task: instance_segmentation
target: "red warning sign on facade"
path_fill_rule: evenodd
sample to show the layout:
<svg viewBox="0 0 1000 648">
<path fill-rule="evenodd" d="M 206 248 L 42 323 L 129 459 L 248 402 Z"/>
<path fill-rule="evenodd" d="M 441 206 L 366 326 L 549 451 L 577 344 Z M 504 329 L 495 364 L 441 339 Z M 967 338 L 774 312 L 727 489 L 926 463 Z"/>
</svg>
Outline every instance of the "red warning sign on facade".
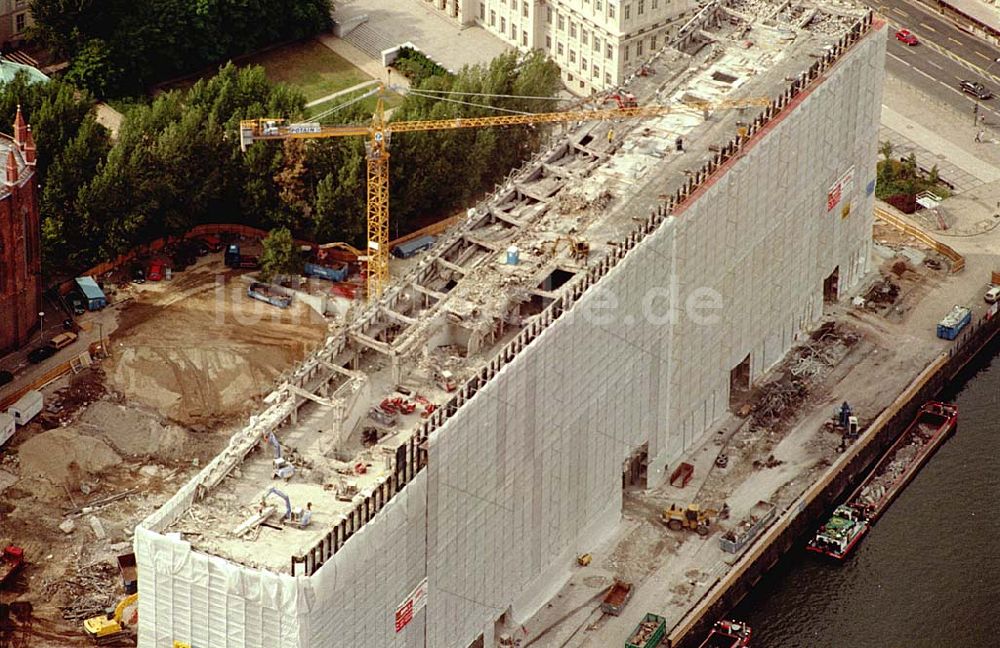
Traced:
<svg viewBox="0 0 1000 648">
<path fill-rule="evenodd" d="M 395 615 L 395 631 L 398 633 L 412 621 L 414 615 L 426 606 L 427 590 L 427 580 L 425 577 L 414 589 L 404 601 L 396 610 Z"/>
</svg>

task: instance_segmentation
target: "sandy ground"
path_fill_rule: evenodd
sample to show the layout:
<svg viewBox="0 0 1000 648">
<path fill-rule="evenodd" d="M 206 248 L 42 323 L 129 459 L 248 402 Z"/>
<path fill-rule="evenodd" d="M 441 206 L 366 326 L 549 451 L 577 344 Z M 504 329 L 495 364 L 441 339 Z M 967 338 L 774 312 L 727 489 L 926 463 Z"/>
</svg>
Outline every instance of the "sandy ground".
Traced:
<svg viewBox="0 0 1000 648">
<path fill-rule="evenodd" d="M 216 262 L 191 269 L 170 283 L 145 284 L 133 303 L 123 310 L 119 326 L 112 339 L 114 358 L 109 369 L 109 385 L 124 394 L 128 401 L 144 404 L 178 423 L 197 429 L 210 429 L 250 410 L 254 402 L 247 397 L 266 393 L 282 371 L 323 341 L 326 325 L 303 303 L 284 310 L 248 298 L 245 294 L 246 285 Z"/>
<path fill-rule="evenodd" d="M 244 415 L 281 375 L 325 337 L 326 324 L 302 305 L 285 311 L 247 298 L 245 280 L 226 271 L 215 254 L 165 282 L 119 288 L 118 327 L 111 335 L 113 356 L 94 368 L 60 380 L 44 389 L 47 408 L 6 445 L 0 458 L 0 544 L 22 545 L 30 563 L 9 590 L 0 592 L 0 602 L 30 601 L 34 609 L 29 643 L 9 643 L 0 628 L 0 645 L 39 648 L 91 645 L 80 627 L 80 619 L 98 613 L 124 596 L 114 557 L 130 552 L 132 527 L 164 502 L 190 476 L 220 451 Z M 128 491 L 129 496 L 98 508 L 90 514 L 76 513 L 84 506 Z"/>
</svg>

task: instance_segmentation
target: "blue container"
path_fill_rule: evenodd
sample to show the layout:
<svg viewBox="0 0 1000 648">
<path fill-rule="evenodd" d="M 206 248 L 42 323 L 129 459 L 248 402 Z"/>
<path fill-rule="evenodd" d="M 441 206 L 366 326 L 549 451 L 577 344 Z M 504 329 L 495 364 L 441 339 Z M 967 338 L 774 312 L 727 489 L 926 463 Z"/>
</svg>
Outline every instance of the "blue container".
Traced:
<svg viewBox="0 0 1000 648">
<path fill-rule="evenodd" d="M 519 261 L 519 249 L 515 246 L 511 245 L 507 250 L 507 265 L 517 265 Z"/>
</svg>

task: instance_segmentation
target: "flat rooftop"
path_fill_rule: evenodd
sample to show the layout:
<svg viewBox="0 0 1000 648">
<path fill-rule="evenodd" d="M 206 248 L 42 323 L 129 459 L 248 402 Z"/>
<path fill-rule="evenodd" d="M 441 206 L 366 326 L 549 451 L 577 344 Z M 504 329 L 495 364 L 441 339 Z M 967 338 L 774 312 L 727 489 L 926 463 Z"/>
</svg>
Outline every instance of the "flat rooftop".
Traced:
<svg viewBox="0 0 1000 648">
<path fill-rule="evenodd" d="M 703 8 L 678 40 L 646 62 L 647 75 L 634 77 L 627 86 L 641 105 L 660 104 L 678 107 L 661 117 L 585 123 L 568 127 L 556 143 L 524 166 L 508 183 L 445 235 L 403 276 L 397 276 L 383 297 L 330 337 L 323 351 L 308 360 L 266 400 L 269 409 L 253 419 L 243 435 L 237 434 L 215 468 L 199 475 L 201 498 L 159 531 L 180 532 L 198 550 L 249 566 L 290 574 L 292 559 L 319 543 L 358 503 L 393 472 L 396 449 L 418 433 L 430 404 L 440 406 L 450 399 L 449 383 L 459 386 L 477 374 L 575 280 L 614 251 L 615 246 L 696 173 L 765 108 L 755 106 L 702 110 L 684 104 L 777 97 L 868 12 L 866 8 L 850 3 L 736 1 Z M 296 509 L 312 503 L 313 522 L 306 530 L 279 524 L 285 504 L 274 496 L 267 501 L 277 513 L 239 536 L 233 531 L 258 515 L 262 495 L 273 485 L 284 491 Z M 275 433 L 297 472 L 288 482 L 272 478 L 272 450 L 258 431 L 261 425 L 290 415 L 296 415 Z M 372 417 L 369 412 L 388 398 L 400 398 L 416 406 L 412 413 Z M 586 255 L 572 255 L 575 242 L 589 245 Z M 518 249 L 518 264 L 507 265 L 507 250 Z M 683 151 L 675 150 L 678 136 L 683 140 Z"/>
</svg>

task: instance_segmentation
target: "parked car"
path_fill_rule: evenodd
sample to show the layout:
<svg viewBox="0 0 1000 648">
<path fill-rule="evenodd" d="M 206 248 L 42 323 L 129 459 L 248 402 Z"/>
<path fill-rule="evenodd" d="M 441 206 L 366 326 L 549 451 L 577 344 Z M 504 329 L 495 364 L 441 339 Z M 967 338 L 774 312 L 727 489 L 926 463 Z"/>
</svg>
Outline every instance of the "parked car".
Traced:
<svg viewBox="0 0 1000 648">
<path fill-rule="evenodd" d="M 897 40 L 909 46 L 917 45 L 919 41 L 915 35 L 907 29 L 900 29 L 894 34 Z"/>
<path fill-rule="evenodd" d="M 34 364 L 38 364 L 51 357 L 56 353 L 56 349 L 50 345 L 45 345 L 32 350 L 28 355 L 28 360 Z"/>
<path fill-rule="evenodd" d="M 149 281 L 162 281 L 164 272 L 163 262 L 155 261 L 150 264 L 147 276 Z"/>
<path fill-rule="evenodd" d="M 1000 285 L 995 285 L 990 288 L 984 295 L 984 299 L 987 303 L 991 304 L 995 303 L 1000 300 Z"/>
<path fill-rule="evenodd" d="M 145 283 L 145 272 L 141 268 L 137 267 L 132 269 L 131 278 L 132 283 L 139 284 Z"/>
<path fill-rule="evenodd" d="M 79 297 L 75 296 L 71 298 L 71 303 L 73 311 L 75 315 L 81 315 L 85 313 L 83 302 Z"/>
<path fill-rule="evenodd" d="M 0 372 L 0 386 L 5 385 L 13 381 L 14 377 L 12 373 L 8 371 L 4 370 Z"/>
<path fill-rule="evenodd" d="M 991 90 L 990 92 L 982 83 L 966 80 L 962 80 L 960 83 L 960 90 L 965 93 L 973 96 L 980 100 L 987 100 L 993 97 Z"/>
</svg>

